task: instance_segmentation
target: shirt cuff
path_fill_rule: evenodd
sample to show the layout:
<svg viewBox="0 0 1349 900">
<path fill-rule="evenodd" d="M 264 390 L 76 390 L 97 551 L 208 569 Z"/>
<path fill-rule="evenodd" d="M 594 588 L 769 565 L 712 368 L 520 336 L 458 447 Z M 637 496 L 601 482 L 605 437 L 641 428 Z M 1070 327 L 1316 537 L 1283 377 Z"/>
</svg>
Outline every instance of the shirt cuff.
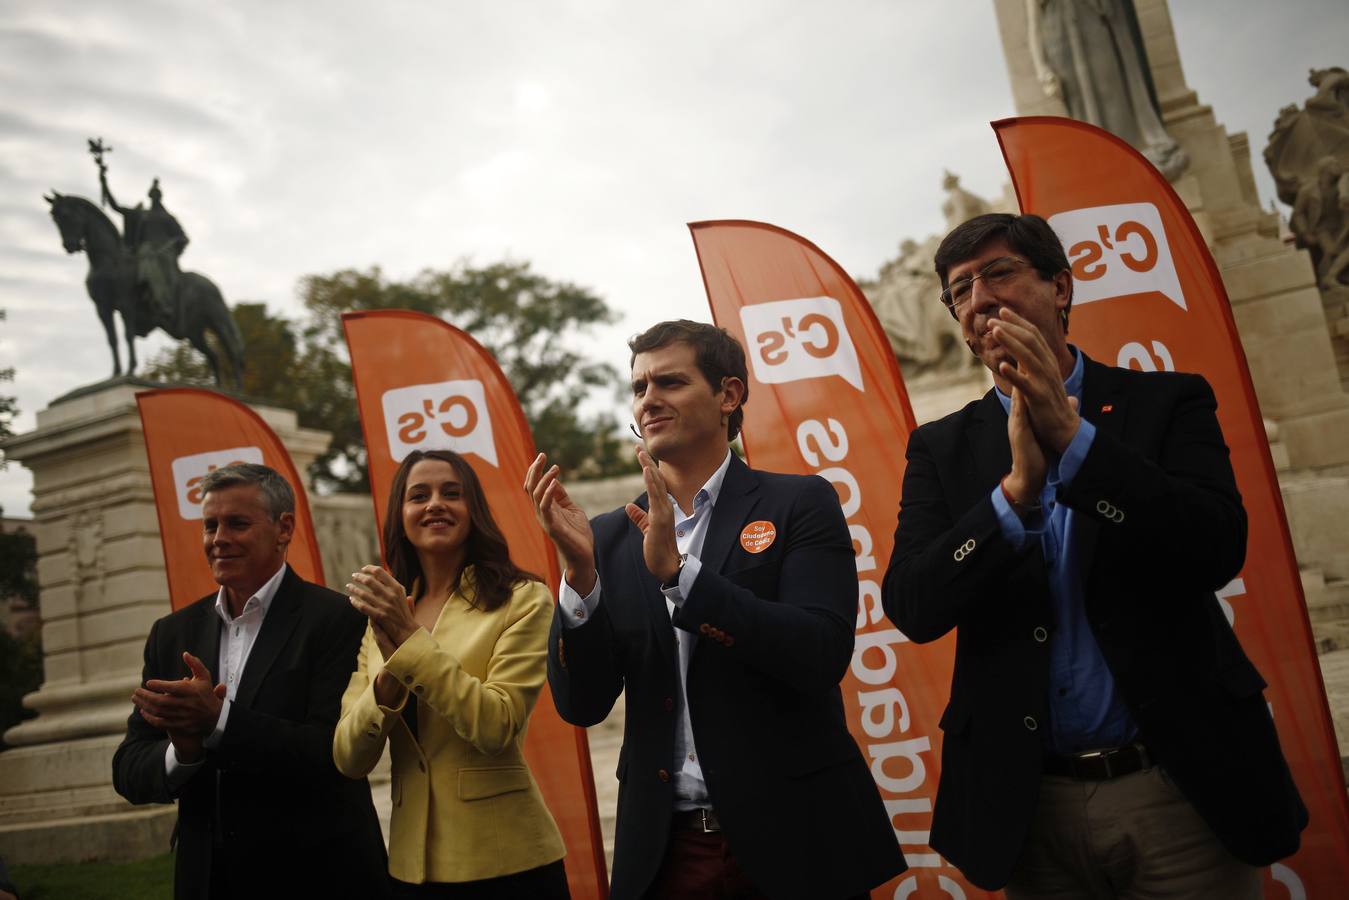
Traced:
<svg viewBox="0 0 1349 900">
<path fill-rule="evenodd" d="M 217 722 L 211 734 L 204 739 L 203 744 L 207 749 L 212 749 L 218 746 L 223 739 L 227 720 L 231 706 L 231 700 L 227 698 L 223 700 L 220 714 Z"/>
<path fill-rule="evenodd" d="M 1055 466 L 1051 466 L 1048 481 L 1056 489 L 1067 489 L 1080 469 L 1093 442 L 1096 431 L 1095 426 L 1085 419 L 1081 419 L 1077 432 Z"/>
<path fill-rule="evenodd" d="M 592 589 L 585 597 L 581 597 L 567 582 L 564 575 L 558 593 L 558 602 L 564 625 L 568 628 L 574 628 L 584 624 L 592 616 L 600 601 L 601 589 L 599 577 L 597 572 L 596 582 Z"/>
<path fill-rule="evenodd" d="M 1020 518 L 1012 509 L 999 483 L 993 489 L 991 499 L 1002 535 L 1014 549 L 1018 551 L 1023 547 L 1026 537 L 1026 529 Z"/>
<path fill-rule="evenodd" d="M 175 791 L 188 781 L 205 762 L 204 758 L 194 763 L 183 763 L 178 759 L 174 745 L 170 740 L 167 746 L 165 757 L 166 780 L 171 791 Z"/>
<path fill-rule="evenodd" d="M 700 560 L 696 556 L 688 555 L 685 559 L 679 573 L 675 586 L 668 588 L 662 587 L 661 591 L 665 598 L 673 603 L 676 607 L 680 607 L 690 592 L 693 585 L 696 580 L 701 568 Z"/>
</svg>

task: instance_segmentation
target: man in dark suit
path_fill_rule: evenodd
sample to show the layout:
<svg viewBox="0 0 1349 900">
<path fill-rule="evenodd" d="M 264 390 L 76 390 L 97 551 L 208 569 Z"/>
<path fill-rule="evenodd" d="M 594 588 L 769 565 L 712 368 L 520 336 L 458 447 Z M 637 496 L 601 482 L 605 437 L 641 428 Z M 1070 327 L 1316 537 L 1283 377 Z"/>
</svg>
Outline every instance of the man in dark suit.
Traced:
<svg viewBox="0 0 1349 900">
<path fill-rule="evenodd" d="M 566 570 L 549 642 L 549 681 L 558 710 L 567 721 L 588 727 L 604 719 L 622 691 L 626 699 L 613 876 L 613 898 L 837 898 L 857 896 L 904 870 L 903 857 L 869 770 L 846 727 L 839 685 L 853 653 L 857 582 L 853 548 L 837 495 L 824 479 L 752 471 L 730 452 L 729 442 L 738 433 L 748 389 L 744 349 L 721 328 L 684 320 L 659 324 L 631 341 L 633 409 L 645 445 L 637 447 L 647 492 L 635 502 L 588 522 L 540 453 L 525 479 L 541 522 L 563 555 Z"/>
<path fill-rule="evenodd" d="M 135 691 L 126 737 L 112 760 L 116 790 L 134 804 L 179 802 L 174 890 L 177 898 L 246 898 L 284 896 L 382 897 L 387 889 L 386 856 L 367 781 L 345 779 L 334 766 L 331 747 L 341 694 L 351 673 L 366 621 L 341 595 L 300 579 L 284 562 L 295 525 L 293 490 L 276 471 L 261 465 L 236 464 L 213 471 L 202 481 L 205 552 L 220 591 L 155 622 L 146 644 L 143 686 Z"/>
<path fill-rule="evenodd" d="M 971 219 L 947 236 L 934 257 L 946 302 L 971 349 L 992 372 L 996 389 L 958 412 L 916 430 L 910 440 L 895 547 L 884 585 L 884 609 L 912 641 L 932 641 L 957 628 L 956 661 L 943 727 L 942 772 L 931 835 L 931 844 L 977 885 L 1019 897 L 1260 897 L 1257 868 L 1294 852 L 1308 817 L 1288 771 L 1261 691 L 1265 685 L 1239 645 L 1214 593 L 1239 572 L 1246 551 L 1246 520 L 1208 384 L 1198 375 L 1138 372 L 1096 364 L 1066 342 L 1073 279 L 1059 239 L 1040 217 L 991 214 Z"/>
</svg>

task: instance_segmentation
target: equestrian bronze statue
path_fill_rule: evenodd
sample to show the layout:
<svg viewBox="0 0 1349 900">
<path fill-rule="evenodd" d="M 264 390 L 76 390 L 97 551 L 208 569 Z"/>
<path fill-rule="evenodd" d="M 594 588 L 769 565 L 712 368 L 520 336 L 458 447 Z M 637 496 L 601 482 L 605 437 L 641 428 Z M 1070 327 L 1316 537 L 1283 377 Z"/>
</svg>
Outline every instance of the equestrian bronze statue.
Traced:
<svg viewBox="0 0 1349 900">
<path fill-rule="evenodd" d="M 149 191 L 150 207 L 138 202 L 133 208 L 118 205 L 108 185 L 104 154 L 110 151 L 99 139 L 88 144 L 98 166 L 102 200 L 123 217 L 122 231 L 90 200 L 53 191 L 46 199 L 67 253 L 85 252 L 90 263 L 85 286 L 103 325 L 113 357 L 113 377 L 123 374 L 113 318 L 115 312 L 122 318 L 128 357 L 127 375 L 133 374 L 136 364 L 134 340 L 158 328 L 177 339 L 186 340 L 207 358 L 217 385 L 224 384 L 218 354 L 205 339 L 206 332 L 213 332 L 220 351 L 227 357 L 235 386 L 240 387 L 244 368 L 244 347 L 239 331 L 217 286 L 202 274 L 180 271 L 177 261 L 189 239 L 177 220 L 163 205 L 159 180 L 155 178 Z"/>
</svg>

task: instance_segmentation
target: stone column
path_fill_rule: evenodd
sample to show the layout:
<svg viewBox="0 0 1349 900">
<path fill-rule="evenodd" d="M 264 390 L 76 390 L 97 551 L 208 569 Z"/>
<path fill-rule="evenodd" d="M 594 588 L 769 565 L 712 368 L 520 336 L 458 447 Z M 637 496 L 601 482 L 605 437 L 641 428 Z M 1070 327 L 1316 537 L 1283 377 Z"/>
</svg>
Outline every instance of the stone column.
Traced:
<svg viewBox="0 0 1349 900">
<path fill-rule="evenodd" d="M 33 519 L 38 555 L 45 679 L 40 689 L 23 700 L 38 716 L 7 731 L 4 740 L 16 747 L 0 755 L 0 855 L 11 863 L 143 858 L 166 851 L 176 812 L 173 807 L 132 807 L 111 789 L 111 759 L 131 710 L 130 694 L 140 681 L 145 638 L 152 623 L 171 609 L 141 423 L 134 398 L 136 390 L 163 386 L 123 377 L 72 392 L 38 413 L 36 429 L 8 440 L 4 452 L 33 471 Z M 298 428 L 293 411 L 254 406 L 285 443 L 300 472 L 330 443 L 328 433 Z"/>
</svg>

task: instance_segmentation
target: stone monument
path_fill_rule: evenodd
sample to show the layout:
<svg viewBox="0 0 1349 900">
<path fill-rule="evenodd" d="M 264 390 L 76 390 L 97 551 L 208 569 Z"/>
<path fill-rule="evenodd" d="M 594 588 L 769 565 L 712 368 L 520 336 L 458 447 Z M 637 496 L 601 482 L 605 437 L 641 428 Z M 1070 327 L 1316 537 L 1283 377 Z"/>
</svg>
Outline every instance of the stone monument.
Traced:
<svg viewBox="0 0 1349 900">
<path fill-rule="evenodd" d="M 244 346 L 236 325 L 215 283 L 195 272 L 180 273 L 177 260 L 189 241 L 178 220 L 164 207 L 158 177 L 149 188 L 150 207 L 118 205 L 108 185 L 105 155 L 112 150 L 99 139 L 89 141 L 89 148 L 98 166 L 102 200 L 123 216 L 124 227 L 121 233 L 97 205 L 83 198 L 54 191 L 45 197 L 67 253 L 85 252 L 90 265 L 85 285 L 103 326 L 113 358 L 113 377 L 123 374 L 113 315 L 121 315 L 128 356 L 127 375 L 133 374 L 136 364 L 134 340 L 158 328 L 175 338 L 188 340 L 208 360 L 218 385 L 223 383 L 218 356 L 205 336 L 210 331 L 229 362 L 236 388 L 241 384 L 244 362 Z"/>
<path fill-rule="evenodd" d="M 921 242 L 907 238 L 900 242 L 898 255 L 882 265 L 876 280 L 858 279 L 858 283 L 886 333 L 900 368 L 918 424 L 933 420 L 982 395 L 992 383 L 987 371 L 965 346 L 958 323 L 939 300 L 941 285 L 932 263 L 941 235 L 930 235 Z M 961 187 L 958 176 L 948 171 L 943 176 L 944 197 L 942 208 L 948 230 L 978 214 L 1008 209 L 1006 197 L 994 204 Z"/>
<path fill-rule="evenodd" d="M 1279 198 L 1293 209 L 1288 225 L 1297 245 L 1310 253 L 1343 385 L 1349 388 L 1349 72 L 1339 67 L 1312 70 L 1308 81 L 1317 91 L 1300 110 L 1295 104 L 1283 108 L 1278 114 L 1263 156 L 1274 178 Z"/>
<path fill-rule="evenodd" d="M 1101 127 L 1128 141 L 1154 164 L 1170 181 L 1175 181 L 1188 165 L 1189 155 L 1167 131 L 1163 123 L 1147 51 L 1133 0 L 1025 0 L 1027 46 L 1037 79 L 1047 97 L 1060 98 L 1069 116 Z"/>
</svg>

